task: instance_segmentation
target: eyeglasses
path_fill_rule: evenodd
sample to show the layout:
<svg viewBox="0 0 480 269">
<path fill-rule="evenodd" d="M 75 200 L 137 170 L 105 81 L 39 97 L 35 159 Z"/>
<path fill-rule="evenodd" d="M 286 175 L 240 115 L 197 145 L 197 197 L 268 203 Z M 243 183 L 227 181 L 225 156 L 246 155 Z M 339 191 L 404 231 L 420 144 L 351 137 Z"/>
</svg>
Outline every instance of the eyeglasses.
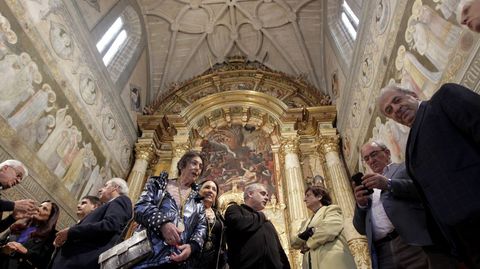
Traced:
<svg viewBox="0 0 480 269">
<path fill-rule="evenodd" d="M 379 149 L 381 150 L 377 150 L 373 151 L 369 154 L 365 156 L 363 156 L 363 161 L 367 162 L 371 159 L 376 157 L 378 154 L 379 153 L 385 150 L 383 149 Z"/>
</svg>

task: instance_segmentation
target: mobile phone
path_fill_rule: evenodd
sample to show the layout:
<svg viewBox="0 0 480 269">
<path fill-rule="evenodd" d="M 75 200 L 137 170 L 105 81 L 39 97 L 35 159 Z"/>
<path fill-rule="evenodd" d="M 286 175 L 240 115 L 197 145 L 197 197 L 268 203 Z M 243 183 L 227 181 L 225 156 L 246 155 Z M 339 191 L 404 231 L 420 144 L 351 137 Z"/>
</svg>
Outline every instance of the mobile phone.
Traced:
<svg viewBox="0 0 480 269">
<path fill-rule="evenodd" d="M 362 177 L 364 176 L 363 173 L 359 172 L 355 174 L 350 178 L 355 182 L 356 187 L 357 186 L 361 186 L 362 184 Z M 363 188 L 366 190 L 368 190 L 368 193 L 365 195 L 369 195 L 373 193 L 373 189 L 369 189 L 365 187 Z"/>
<path fill-rule="evenodd" d="M 362 177 L 364 176 L 363 173 L 359 172 L 355 174 L 350 178 L 354 181 L 356 186 L 358 186 L 362 185 Z"/>
</svg>

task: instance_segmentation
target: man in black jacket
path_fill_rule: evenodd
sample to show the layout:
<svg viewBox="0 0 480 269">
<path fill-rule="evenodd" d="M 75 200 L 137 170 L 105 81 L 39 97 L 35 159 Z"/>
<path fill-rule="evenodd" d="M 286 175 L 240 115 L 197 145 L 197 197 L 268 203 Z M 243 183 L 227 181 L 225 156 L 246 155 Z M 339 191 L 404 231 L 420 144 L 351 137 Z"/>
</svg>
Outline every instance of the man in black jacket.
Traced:
<svg viewBox="0 0 480 269">
<path fill-rule="evenodd" d="M 28 199 L 13 201 L 11 201 L 0 199 L 0 215 L 4 212 L 13 211 L 11 215 L 4 219 L 0 221 L 0 233 L 6 229 L 18 219 L 32 216 L 36 212 L 37 208 L 34 200 Z M 22 162 L 15 160 L 6 160 L 0 164 L 0 190 L 7 189 L 12 187 L 21 182 L 28 174 L 28 170 Z"/>
<path fill-rule="evenodd" d="M 225 214 L 225 223 L 227 227 L 227 242 L 229 250 L 229 264 L 231 269 L 247 269 L 251 268 L 260 269 L 267 269 L 271 268 L 284 269 L 289 269 L 290 265 L 287 257 L 281 245 L 275 228 L 271 222 L 260 211 L 264 209 L 269 198 L 268 192 L 263 184 L 255 183 L 246 187 L 244 193 L 244 204 L 240 205 L 234 204 L 228 207 Z"/>
<path fill-rule="evenodd" d="M 84 218 L 78 223 L 69 228 L 66 228 L 58 232 L 54 242 L 55 247 L 60 247 L 51 264 L 51 269 L 69 269 L 78 268 L 91 269 L 100 268 L 98 261 L 99 255 L 113 246 L 118 241 L 122 231 L 132 216 L 132 205 L 131 201 L 128 197 L 128 187 L 126 182 L 120 178 L 113 178 L 107 182 L 99 192 L 99 198 L 104 204 L 93 211 Z"/>
</svg>

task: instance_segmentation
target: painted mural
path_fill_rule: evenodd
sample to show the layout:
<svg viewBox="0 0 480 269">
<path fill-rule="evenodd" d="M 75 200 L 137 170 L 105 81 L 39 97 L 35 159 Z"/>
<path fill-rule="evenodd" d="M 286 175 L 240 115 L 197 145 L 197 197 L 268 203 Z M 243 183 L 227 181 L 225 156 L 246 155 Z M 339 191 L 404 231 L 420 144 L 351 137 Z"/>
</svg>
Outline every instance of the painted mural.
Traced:
<svg viewBox="0 0 480 269">
<path fill-rule="evenodd" d="M 202 151 L 206 157 L 206 163 L 204 175 L 204 179 L 213 179 L 217 181 L 222 193 L 232 190 L 237 190 L 242 191 L 246 185 L 253 183 L 262 183 L 266 185 L 270 193 L 276 193 L 275 187 L 276 183 L 273 154 L 270 146 L 272 142 L 269 136 L 264 132 L 255 128 L 255 126 L 245 125 L 244 127 L 240 125 L 233 125 L 230 127 L 221 127 L 211 132 L 202 142 Z"/>
<path fill-rule="evenodd" d="M 44 43 L 50 45 L 50 54 L 58 64 L 65 63 L 62 67 L 69 81 L 79 83 L 70 84 L 58 79 L 59 72 L 47 64 L 27 35 L 17 35 L 17 32 L 23 32 L 21 26 L 5 4 L 0 4 L 0 69 L 1 86 L 0 115 L 17 134 L 27 146 L 54 176 L 70 191 L 73 198 L 78 199 L 87 194 L 95 194 L 108 178 L 112 178 L 111 162 L 99 144 L 99 139 L 92 137 L 90 130 L 94 129 L 105 137 L 107 141 L 118 144 L 118 124 L 109 107 L 104 105 L 98 90 L 97 81 L 85 63 L 73 62 L 81 59 L 81 54 L 68 26 L 61 23 L 58 14 L 60 10 L 51 5 L 46 9 L 47 3 L 43 1 L 34 3 L 24 2 L 26 8 L 35 8 L 36 12 L 31 13 L 31 19 L 37 22 L 44 33 Z M 83 110 L 78 108 L 81 101 L 87 106 L 98 107 L 99 111 L 91 110 L 102 122 L 100 130 L 85 125 Z M 127 168 L 130 162 L 131 151 L 125 152 L 125 141 L 119 150 L 123 150 L 121 166 Z M 69 90 L 78 95 L 79 102 L 71 103 L 68 95 Z"/>
<path fill-rule="evenodd" d="M 429 99 L 444 82 L 453 80 L 453 76 L 462 64 L 462 58 L 472 48 L 473 40 L 471 32 L 460 27 L 455 19 L 459 11 L 457 7 L 460 1 L 456 0 L 443 0 L 431 1 L 414 0 L 411 5 L 407 5 L 405 13 L 410 14 L 402 19 L 406 21 L 406 28 L 403 36 L 399 35 L 394 64 L 394 68 L 388 71 L 387 75 L 389 80 L 388 84 L 394 83 L 413 91 L 422 99 Z M 383 121 L 376 116 L 372 133 L 372 139 L 384 141 L 391 151 L 393 161 L 398 162 L 403 161 L 409 128 L 399 124 L 389 119 Z"/>
</svg>

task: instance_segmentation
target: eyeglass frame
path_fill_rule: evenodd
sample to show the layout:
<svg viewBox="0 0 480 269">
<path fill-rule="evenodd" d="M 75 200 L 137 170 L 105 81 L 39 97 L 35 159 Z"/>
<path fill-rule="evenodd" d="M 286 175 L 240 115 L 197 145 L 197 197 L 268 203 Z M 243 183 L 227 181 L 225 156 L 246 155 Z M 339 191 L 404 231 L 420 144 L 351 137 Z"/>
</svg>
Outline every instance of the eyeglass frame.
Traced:
<svg viewBox="0 0 480 269">
<path fill-rule="evenodd" d="M 371 152 L 367 155 L 366 156 L 362 156 L 362 160 L 365 162 L 367 162 L 371 159 L 376 157 L 380 152 L 385 151 L 386 150 L 382 148 L 382 149 L 375 150 Z"/>
</svg>

